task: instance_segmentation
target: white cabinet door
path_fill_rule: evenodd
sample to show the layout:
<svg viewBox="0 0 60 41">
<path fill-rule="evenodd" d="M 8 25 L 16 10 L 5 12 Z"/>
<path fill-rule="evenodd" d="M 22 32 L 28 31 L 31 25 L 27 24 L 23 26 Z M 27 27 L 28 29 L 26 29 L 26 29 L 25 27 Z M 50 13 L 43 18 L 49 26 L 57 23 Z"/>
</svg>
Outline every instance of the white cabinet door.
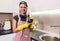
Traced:
<svg viewBox="0 0 60 41">
<path fill-rule="evenodd" d="M 0 41 L 14 41 L 15 33 L 11 34 L 9 34 L 0 36 Z"/>
</svg>

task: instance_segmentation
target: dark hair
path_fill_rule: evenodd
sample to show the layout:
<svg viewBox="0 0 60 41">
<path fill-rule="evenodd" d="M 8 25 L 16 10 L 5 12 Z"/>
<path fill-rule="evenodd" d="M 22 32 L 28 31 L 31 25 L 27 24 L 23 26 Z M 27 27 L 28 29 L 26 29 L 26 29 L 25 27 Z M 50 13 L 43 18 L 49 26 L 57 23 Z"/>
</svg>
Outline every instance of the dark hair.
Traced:
<svg viewBox="0 0 60 41">
<path fill-rule="evenodd" d="M 27 7 L 28 7 L 27 2 L 23 1 L 22 0 L 19 4 L 20 7 L 21 4 L 25 4 L 26 6 Z"/>
</svg>

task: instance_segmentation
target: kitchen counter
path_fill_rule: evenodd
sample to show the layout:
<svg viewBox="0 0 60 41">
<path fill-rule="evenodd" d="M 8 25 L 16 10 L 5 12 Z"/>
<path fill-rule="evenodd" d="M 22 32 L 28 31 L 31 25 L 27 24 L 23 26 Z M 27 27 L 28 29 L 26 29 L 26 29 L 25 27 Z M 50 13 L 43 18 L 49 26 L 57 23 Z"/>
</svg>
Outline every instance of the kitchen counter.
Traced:
<svg viewBox="0 0 60 41">
<path fill-rule="evenodd" d="M 47 34 L 36 30 L 33 31 L 32 31 L 30 35 L 31 35 L 31 39 L 37 41 L 41 41 L 39 38 L 40 35 Z M 4 32 L 0 33 L 0 35 L 5 36 L 7 34 L 8 35 L 13 34 L 15 37 L 15 34 L 13 32 L 9 31 L 2 31 Z M 13 39 L 15 38 L 13 37 L 12 35 Z"/>
<path fill-rule="evenodd" d="M 1 37 L 4 37 L 4 39 L 8 40 L 13 41 L 15 36 L 15 33 L 11 32 L 11 30 L 10 31 L 4 31 L 0 33 L 0 38 L 2 41 L 3 39 L 1 39 Z M 39 30 L 35 30 L 31 32 L 30 36 L 31 36 L 31 39 L 34 41 L 35 39 L 36 41 L 42 41 L 41 39 L 39 39 L 39 36 L 44 35 L 44 34 L 48 34 L 47 32 L 39 31 Z M 12 37 L 12 39 L 10 37 Z M 8 39 L 5 38 L 8 38 Z M 55 34 L 54 34 L 55 35 Z M 5 37 L 4 36 L 5 36 Z M 8 37 L 7 37 L 8 36 Z"/>
<path fill-rule="evenodd" d="M 0 32 L 0 36 L 3 35 L 14 33 L 10 30 L 3 30 L 1 31 Z"/>
</svg>

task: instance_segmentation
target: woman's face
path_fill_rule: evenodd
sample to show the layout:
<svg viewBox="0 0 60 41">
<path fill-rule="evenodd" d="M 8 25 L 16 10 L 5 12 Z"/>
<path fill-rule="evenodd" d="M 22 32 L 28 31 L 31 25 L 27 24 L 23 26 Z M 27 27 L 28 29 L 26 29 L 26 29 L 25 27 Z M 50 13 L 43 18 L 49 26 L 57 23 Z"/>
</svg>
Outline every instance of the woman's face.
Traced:
<svg viewBox="0 0 60 41">
<path fill-rule="evenodd" d="M 25 4 L 21 4 L 19 7 L 19 13 L 24 14 L 26 14 L 27 10 L 27 8 Z"/>
</svg>

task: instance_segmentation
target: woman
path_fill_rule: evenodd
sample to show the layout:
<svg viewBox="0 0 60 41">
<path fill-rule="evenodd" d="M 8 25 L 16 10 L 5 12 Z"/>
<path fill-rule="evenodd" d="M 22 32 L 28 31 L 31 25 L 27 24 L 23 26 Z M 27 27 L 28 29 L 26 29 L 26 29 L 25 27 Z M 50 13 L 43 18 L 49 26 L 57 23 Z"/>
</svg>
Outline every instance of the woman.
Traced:
<svg viewBox="0 0 60 41">
<path fill-rule="evenodd" d="M 18 26 L 19 26 L 26 23 L 26 19 L 25 19 L 27 16 L 26 12 L 27 13 L 28 6 L 26 2 L 25 1 L 21 1 L 19 5 L 19 15 L 14 16 L 13 23 L 13 32 L 17 32 L 16 33 L 15 41 L 31 41 L 30 34 L 30 28 L 25 28 L 22 30 L 18 30 Z M 22 20 L 21 16 L 25 16 L 24 17 Z"/>
</svg>

